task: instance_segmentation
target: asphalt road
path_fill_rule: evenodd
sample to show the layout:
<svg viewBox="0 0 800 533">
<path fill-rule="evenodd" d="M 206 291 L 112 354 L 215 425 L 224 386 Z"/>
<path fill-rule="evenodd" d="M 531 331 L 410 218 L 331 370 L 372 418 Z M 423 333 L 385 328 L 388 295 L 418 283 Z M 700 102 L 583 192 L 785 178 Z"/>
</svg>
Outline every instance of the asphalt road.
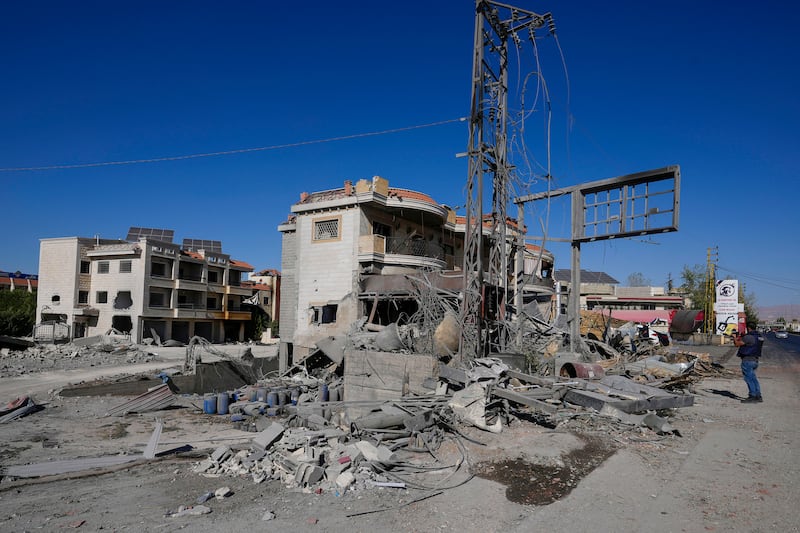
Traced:
<svg viewBox="0 0 800 533">
<path fill-rule="evenodd" d="M 747 387 L 739 375 L 739 360 L 734 346 L 697 346 L 691 351 L 706 352 L 736 374 L 730 379 L 705 379 L 694 388 L 695 406 L 677 410 L 670 423 L 681 431 L 681 438 L 622 449 L 588 477 L 564 500 L 533 510 L 521 523 L 517 531 L 624 532 L 679 532 L 740 531 L 745 532 L 800 531 L 800 515 L 797 511 L 797 496 L 800 492 L 800 337 L 792 334 L 788 339 L 776 339 L 773 333 L 767 333 L 758 374 L 764 398 L 764 403 L 742 404 L 740 400 L 747 396 Z"/>
</svg>

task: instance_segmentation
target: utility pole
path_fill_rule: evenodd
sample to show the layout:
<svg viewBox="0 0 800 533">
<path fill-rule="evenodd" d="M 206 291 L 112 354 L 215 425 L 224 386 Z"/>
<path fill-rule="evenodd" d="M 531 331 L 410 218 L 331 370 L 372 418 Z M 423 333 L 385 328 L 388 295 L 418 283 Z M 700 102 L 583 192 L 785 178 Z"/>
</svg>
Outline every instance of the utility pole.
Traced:
<svg viewBox="0 0 800 533">
<path fill-rule="evenodd" d="M 716 263 L 718 259 L 718 247 L 707 248 L 707 263 L 705 285 L 704 329 L 705 333 L 708 335 L 714 334 L 714 307 L 716 291 Z"/>
<path fill-rule="evenodd" d="M 525 32 L 532 42 L 535 37 L 535 30 L 542 27 L 549 21 L 553 31 L 552 18 L 549 13 L 543 15 L 490 0 L 476 0 L 471 106 L 464 256 L 464 298 L 462 304 L 460 352 L 462 358 L 481 357 L 489 351 L 490 333 L 487 323 L 487 312 L 495 319 L 495 333 L 502 342 L 508 336 L 503 323 L 509 298 L 509 258 L 514 247 L 507 234 L 507 206 L 510 196 L 507 126 L 508 120 L 508 57 L 509 41 L 519 48 L 522 40 L 519 34 Z M 489 183 L 491 184 L 491 211 L 489 217 L 484 218 L 484 201 L 488 203 Z M 488 255 L 483 254 L 488 246 Z"/>
</svg>

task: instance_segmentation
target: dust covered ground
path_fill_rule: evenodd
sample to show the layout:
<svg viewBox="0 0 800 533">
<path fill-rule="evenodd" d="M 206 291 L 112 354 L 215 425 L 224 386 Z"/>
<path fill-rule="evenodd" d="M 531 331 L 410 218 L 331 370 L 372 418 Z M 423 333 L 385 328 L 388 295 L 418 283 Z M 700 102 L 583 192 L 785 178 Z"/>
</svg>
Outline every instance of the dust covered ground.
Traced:
<svg viewBox="0 0 800 533">
<path fill-rule="evenodd" d="M 800 518 L 794 509 L 800 489 L 798 448 L 800 367 L 797 354 L 768 345 L 760 372 L 765 403 L 744 405 L 737 400 L 747 392 L 742 379 L 708 379 L 694 385 L 695 405 L 668 413 L 670 423 L 681 435 L 659 435 L 648 429 L 634 429 L 581 410 L 549 426 L 519 419 L 498 435 L 463 427 L 464 438 L 445 440 L 435 453 L 440 463 L 461 466 L 413 476 L 413 488 L 380 488 L 363 485 L 347 491 L 304 492 L 271 480 L 257 485 L 250 477 L 204 477 L 191 469 L 222 442 L 234 448 L 247 448 L 253 434 L 236 429 L 225 416 L 204 415 L 197 398 L 183 397 L 179 406 L 153 413 L 106 418 L 106 411 L 127 399 L 123 397 L 61 397 L 55 392 L 34 395 L 43 410 L 0 426 L 0 464 L 5 466 L 120 454 L 141 455 L 158 417 L 165 423 L 158 451 L 189 444 L 194 450 L 88 473 L 0 481 L 0 531 L 24 531 L 77 529 L 88 531 L 228 531 L 245 528 L 303 531 L 525 531 L 800 531 Z M 182 506 L 198 505 L 198 496 L 228 486 L 233 494 L 204 503 L 212 512 L 197 516 L 169 517 Z M 11 376 L 0 378 L 0 391 L 18 386 Z M 709 346 L 723 359 L 729 350 Z M 739 360 L 731 359 L 724 364 L 735 370 Z"/>
</svg>

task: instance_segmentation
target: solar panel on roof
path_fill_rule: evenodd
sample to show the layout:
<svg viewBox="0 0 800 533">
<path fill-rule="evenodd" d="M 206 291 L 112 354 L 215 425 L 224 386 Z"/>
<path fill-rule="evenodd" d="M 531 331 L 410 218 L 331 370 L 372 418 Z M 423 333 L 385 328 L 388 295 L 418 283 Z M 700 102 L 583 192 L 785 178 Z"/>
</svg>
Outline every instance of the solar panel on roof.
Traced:
<svg viewBox="0 0 800 533">
<path fill-rule="evenodd" d="M 581 269 L 581 282 L 586 283 L 618 284 L 620 282 L 604 272 L 598 272 Z M 571 281 L 571 269 L 559 269 L 554 272 L 554 277 L 556 281 L 567 282 Z"/>
<path fill-rule="evenodd" d="M 194 239 L 184 238 L 182 248 L 187 251 L 197 251 L 202 250 L 210 252 L 222 253 L 222 241 L 216 240 Z"/>
<path fill-rule="evenodd" d="M 126 240 L 129 241 L 138 241 L 140 238 L 145 237 L 151 238 L 159 241 L 172 243 L 174 236 L 174 230 L 168 229 L 149 228 L 137 227 L 130 227 Z"/>
</svg>

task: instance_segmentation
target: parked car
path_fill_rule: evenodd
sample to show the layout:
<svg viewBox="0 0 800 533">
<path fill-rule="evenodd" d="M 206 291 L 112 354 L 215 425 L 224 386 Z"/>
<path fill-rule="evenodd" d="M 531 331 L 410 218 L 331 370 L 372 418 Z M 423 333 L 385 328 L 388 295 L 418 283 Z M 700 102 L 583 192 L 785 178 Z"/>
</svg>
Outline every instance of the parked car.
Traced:
<svg viewBox="0 0 800 533">
<path fill-rule="evenodd" d="M 788 337 L 788 332 L 785 330 L 780 330 L 776 332 L 775 335 L 777 339 L 787 339 Z"/>
</svg>

